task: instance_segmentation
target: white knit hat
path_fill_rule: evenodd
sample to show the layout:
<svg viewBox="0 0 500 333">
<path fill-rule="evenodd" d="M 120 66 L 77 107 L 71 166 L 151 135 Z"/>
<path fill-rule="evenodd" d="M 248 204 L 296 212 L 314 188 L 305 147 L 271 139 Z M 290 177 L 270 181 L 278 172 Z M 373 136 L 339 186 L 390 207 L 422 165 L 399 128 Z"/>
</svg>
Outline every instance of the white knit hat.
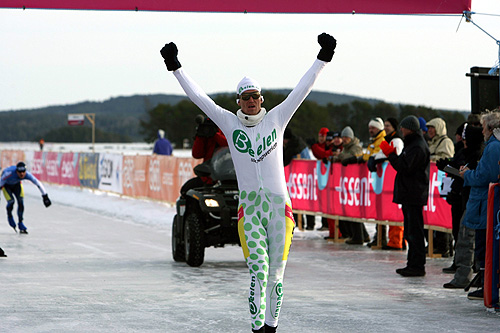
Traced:
<svg viewBox="0 0 500 333">
<path fill-rule="evenodd" d="M 261 87 L 259 83 L 253 79 L 245 76 L 238 84 L 237 87 L 237 92 L 236 90 L 237 95 L 241 95 L 244 92 L 250 90 L 256 90 L 260 92 L 261 91 Z"/>
<path fill-rule="evenodd" d="M 378 117 L 371 119 L 368 125 L 376 128 L 380 130 L 383 130 L 384 128 L 384 124 L 383 120 L 379 117 Z"/>
</svg>

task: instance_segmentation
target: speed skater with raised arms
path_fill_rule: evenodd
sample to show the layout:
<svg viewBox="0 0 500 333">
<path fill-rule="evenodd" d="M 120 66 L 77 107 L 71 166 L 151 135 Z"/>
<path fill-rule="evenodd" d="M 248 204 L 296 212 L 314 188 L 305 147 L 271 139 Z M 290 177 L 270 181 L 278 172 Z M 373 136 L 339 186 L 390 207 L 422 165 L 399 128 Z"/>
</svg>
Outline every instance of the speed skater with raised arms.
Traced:
<svg viewBox="0 0 500 333">
<path fill-rule="evenodd" d="M 285 179 L 283 161 L 283 135 L 288 122 L 311 90 L 316 79 L 323 68 L 332 59 L 337 41 L 330 35 L 323 33 L 317 37 L 321 48 L 314 63 L 283 102 L 268 112 L 261 106 L 263 101 L 260 84 L 252 78 L 244 77 L 237 85 L 237 103 L 240 108 L 235 114 L 217 105 L 188 75 L 179 62 L 177 46 L 173 43 L 166 44 L 160 51 L 168 70 L 172 71 L 187 95 L 222 131 L 227 138 L 236 173 L 239 191 L 238 229 L 244 256 L 250 272 L 250 284 L 248 300 L 253 332 L 275 332 L 278 325 L 278 319 L 283 300 L 283 277 L 291 243 L 295 224 Z"/>
</svg>

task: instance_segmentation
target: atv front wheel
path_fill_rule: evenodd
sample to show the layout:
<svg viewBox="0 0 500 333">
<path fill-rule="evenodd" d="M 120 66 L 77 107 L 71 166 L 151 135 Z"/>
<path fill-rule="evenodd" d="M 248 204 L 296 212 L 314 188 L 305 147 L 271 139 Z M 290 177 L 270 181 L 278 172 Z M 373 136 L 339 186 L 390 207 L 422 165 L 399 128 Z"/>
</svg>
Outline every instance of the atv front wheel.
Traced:
<svg viewBox="0 0 500 333">
<path fill-rule="evenodd" d="M 183 243 L 183 239 L 181 237 L 181 233 L 179 232 L 178 219 L 178 215 L 175 215 L 173 221 L 172 232 L 172 236 L 171 240 L 172 244 L 172 253 L 174 261 L 179 262 L 185 262 L 185 247 Z"/>
<path fill-rule="evenodd" d="M 185 220 L 184 229 L 185 259 L 187 264 L 193 267 L 198 267 L 203 264 L 204 258 L 204 252 L 205 248 L 204 239 L 204 232 L 202 227 L 202 223 L 199 215 L 194 212 L 190 212 L 192 213 L 187 214 Z"/>
</svg>

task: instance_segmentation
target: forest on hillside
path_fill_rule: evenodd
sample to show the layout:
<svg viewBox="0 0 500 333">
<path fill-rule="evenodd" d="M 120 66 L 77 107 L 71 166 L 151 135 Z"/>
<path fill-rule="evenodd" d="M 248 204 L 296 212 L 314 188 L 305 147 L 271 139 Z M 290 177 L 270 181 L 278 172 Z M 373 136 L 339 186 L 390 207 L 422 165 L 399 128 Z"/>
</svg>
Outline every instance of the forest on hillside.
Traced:
<svg viewBox="0 0 500 333">
<path fill-rule="evenodd" d="M 102 102 L 86 102 L 70 105 L 53 106 L 37 109 L 0 112 L 0 142 L 23 141 L 37 141 L 42 138 L 47 142 L 90 142 L 92 133 L 91 128 L 87 121 L 84 126 L 67 126 L 67 115 L 71 113 L 94 113 L 96 118 L 96 142 L 153 142 L 156 138 L 158 129 L 164 129 L 168 137 L 177 147 L 181 147 L 184 140 L 192 141 L 196 129 L 195 116 L 202 113 L 197 107 L 184 96 L 174 95 L 136 95 L 134 96 L 113 98 Z M 307 139 L 316 140 L 319 128 L 326 127 L 339 132 L 347 125 L 352 127 L 357 137 L 364 142 L 368 141 L 367 125 L 370 119 L 376 116 L 383 118 L 393 117 L 399 120 L 410 114 L 423 117 L 427 120 L 441 116 L 447 123 L 448 133 L 451 137 L 459 125 L 465 121 L 466 114 L 463 112 L 438 110 L 421 106 L 389 104 L 382 101 L 353 96 L 313 91 L 303 103 L 290 122 L 289 126 L 295 134 Z M 284 100 L 289 90 L 265 91 L 265 101 L 262 106 L 269 110 Z M 236 111 L 235 94 L 221 93 L 212 95 L 216 103 L 229 110 Z"/>
<path fill-rule="evenodd" d="M 455 130 L 466 120 L 466 116 L 463 112 L 449 111 L 442 111 L 420 106 L 404 105 L 397 105 L 380 102 L 375 104 L 365 101 L 356 100 L 345 104 L 338 104 L 329 103 L 323 106 L 315 102 L 305 100 L 293 117 L 288 126 L 294 134 L 302 137 L 307 141 L 316 140 L 319 129 L 325 126 L 334 131 L 340 131 L 346 126 L 351 126 L 355 134 L 365 145 L 369 141 L 368 122 L 375 117 L 380 117 L 384 120 L 391 116 L 399 121 L 409 115 L 421 116 L 428 121 L 437 117 L 443 118 L 447 125 L 448 135 L 454 139 Z M 192 140 L 196 130 L 195 116 L 202 113 L 191 101 L 185 100 L 175 105 L 160 104 L 147 112 L 147 117 L 140 122 L 141 132 L 147 141 L 151 142 L 155 140 L 158 127 L 164 129 L 169 140 L 181 147 L 184 139 Z M 286 96 L 268 92 L 265 96 L 264 106 L 268 111 L 283 101 Z M 235 110 L 235 102 L 234 95 L 219 95 L 214 100 L 218 105 L 230 110 Z"/>
</svg>

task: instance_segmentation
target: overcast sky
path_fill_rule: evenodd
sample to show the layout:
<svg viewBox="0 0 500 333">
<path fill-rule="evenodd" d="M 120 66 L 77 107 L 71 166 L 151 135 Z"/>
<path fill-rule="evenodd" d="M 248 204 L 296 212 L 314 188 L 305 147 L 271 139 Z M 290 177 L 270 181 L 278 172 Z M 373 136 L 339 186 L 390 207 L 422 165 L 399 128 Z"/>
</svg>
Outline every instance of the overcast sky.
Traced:
<svg viewBox="0 0 500 333">
<path fill-rule="evenodd" d="M 239 80 L 246 75 L 255 78 L 264 89 L 293 88 L 315 59 L 318 52 L 317 35 L 327 31 L 339 41 L 332 63 L 323 71 L 313 90 L 355 95 L 408 104 L 424 105 L 432 108 L 470 110 L 470 79 L 464 75 L 474 66 L 491 67 L 498 61 L 499 47 L 494 40 L 472 24 L 462 20 L 459 30 L 460 16 L 438 16 L 306 14 L 257 14 L 81 11 L 0 9 L 0 110 L 13 110 L 90 101 L 103 101 L 111 97 L 158 93 L 184 94 L 173 76 L 167 72 L 159 52 L 166 42 L 174 41 L 179 49 L 179 60 L 188 73 L 209 93 L 234 91 Z M 472 20 L 495 38 L 500 40 L 500 16 L 474 14 Z M 500 15 L 500 0 L 472 0 L 472 11 Z"/>
</svg>

